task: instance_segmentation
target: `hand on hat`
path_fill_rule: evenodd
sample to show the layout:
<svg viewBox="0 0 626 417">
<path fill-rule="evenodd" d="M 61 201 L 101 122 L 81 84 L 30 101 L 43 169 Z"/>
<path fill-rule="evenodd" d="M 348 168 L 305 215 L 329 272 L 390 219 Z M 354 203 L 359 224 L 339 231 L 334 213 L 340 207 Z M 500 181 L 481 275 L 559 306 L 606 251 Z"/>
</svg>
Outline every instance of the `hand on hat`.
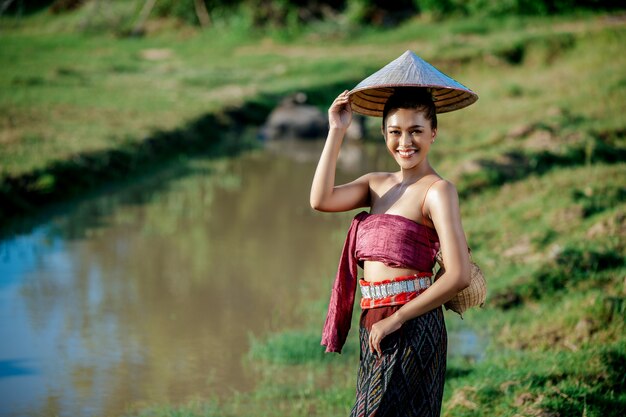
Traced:
<svg viewBox="0 0 626 417">
<path fill-rule="evenodd" d="M 333 102 L 328 111 L 329 123 L 331 129 L 347 129 L 351 123 L 352 117 L 352 111 L 350 101 L 349 91 L 346 90 L 338 96 Z"/>
</svg>

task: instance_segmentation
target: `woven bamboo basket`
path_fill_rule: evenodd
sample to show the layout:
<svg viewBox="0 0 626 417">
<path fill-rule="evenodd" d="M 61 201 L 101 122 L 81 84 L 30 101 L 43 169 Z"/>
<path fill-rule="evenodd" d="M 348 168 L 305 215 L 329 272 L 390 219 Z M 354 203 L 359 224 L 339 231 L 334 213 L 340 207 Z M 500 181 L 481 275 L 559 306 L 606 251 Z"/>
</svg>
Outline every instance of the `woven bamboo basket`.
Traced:
<svg viewBox="0 0 626 417">
<path fill-rule="evenodd" d="M 476 306 L 483 307 L 486 300 L 486 294 L 487 292 L 486 283 L 483 272 L 477 264 L 470 259 L 471 272 L 470 285 L 458 293 L 450 300 L 444 304 L 447 310 L 451 310 L 459 314 L 463 319 L 463 313 L 468 309 Z M 435 276 L 436 281 L 445 271 L 442 254 L 439 250 L 435 258 L 439 268 Z"/>
</svg>

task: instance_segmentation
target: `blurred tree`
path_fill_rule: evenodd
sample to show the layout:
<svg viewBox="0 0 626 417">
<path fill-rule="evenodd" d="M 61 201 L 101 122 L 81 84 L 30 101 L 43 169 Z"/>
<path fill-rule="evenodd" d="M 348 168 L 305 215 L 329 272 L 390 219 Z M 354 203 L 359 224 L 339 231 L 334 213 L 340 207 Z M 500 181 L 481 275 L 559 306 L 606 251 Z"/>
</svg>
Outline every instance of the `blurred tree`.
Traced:
<svg viewBox="0 0 626 417">
<path fill-rule="evenodd" d="M 549 15 L 567 13 L 577 10 L 583 10 L 585 9 L 598 11 L 605 10 L 624 9 L 624 4 L 614 0 L 507 0 L 503 1 L 487 0 L 468 0 L 464 2 L 456 0 L 445 0 L 454 3 L 454 8 L 456 12 L 460 12 L 468 15 L 491 16 L 520 15 Z M 415 0 L 418 1 L 424 1 L 428 2 L 428 0 Z"/>
<path fill-rule="evenodd" d="M 274 26 L 281 27 L 287 26 L 291 23 L 296 24 L 306 24 L 315 21 L 330 19 L 337 15 L 345 7 L 345 0 L 333 0 L 329 1 L 309 0 L 243 0 L 241 4 L 252 12 L 253 24 L 256 27 Z"/>
<path fill-rule="evenodd" d="M 210 16 L 206 7 L 205 0 L 194 0 L 194 3 L 196 14 L 200 23 L 204 27 L 210 26 L 211 22 Z"/>
<path fill-rule="evenodd" d="M 56 14 L 74 10 L 79 8 L 85 4 L 86 0 L 55 0 L 49 9 L 51 13 Z"/>
<path fill-rule="evenodd" d="M 157 16 L 166 17 L 176 17 L 193 24 L 199 23 L 195 11 L 194 0 L 161 0 L 154 5 L 154 11 Z M 209 10 L 215 5 L 209 4 Z"/>
<path fill-rule="evenodd" d="M 144 27 L 147 20 L 157 0 L 146 0 L 141 10 L 138 18 L 136 23 L 131 32 L 131 35 L 136 36 L 142 35 L 144 32 Z"/>
<path fill-rule="evenodd" d="M 8 14 L 15 15 L 30 14 L 38 11 L 50 6 L 55 0 L 0 0 L 0 15 L 6 12 Z"/>
<path fill-rule="evenodd" d="M 420 13 L 428 13 L 433 15 L 437 17 L 442 17 L 450 13 L 456 12 L 463 11 L 463 2 L 459 2 L 454 0 L 414 0 L 414 4 Z"/>
<path fill-rule="evenodd" d="M 205 27 L 211 26 L 218 16 L 227 18 L 243 12 L 250 16 L 253 27 L 292 27 L 318 21 L 337 19 L 339 15 L 345 16 L 349 22 L 359 25 L 392 26 L 418 14 L 428 14 L 437 18 L 443 18 L 453 15 L 501 16 L 508 15 L 545 15 L 567 13 L 577 10 L 585 9 L 594 11 L 624 9 L 624 1 L 610 0 L 157 0 L 0 0 L 0 14 L 4 13 L 18 16 L 35 12 L 48 7 L 51 13 L 68 12 L 88 4 L 99 13 L 116 5 L 115 10 L 132 10 L 124 20 L 137 21 L 133 26 L 125 28 L 123 32 L 141 33 L 149 15 L 178 18 L 188 23 Z"/>
<path fill-rule="evenodd" d="M 408 0 L 393 0 L 389 1 L 379 0 L 347 0 L 346 9 L 346 13 L 350 21 L 357 24 L 370 24 L 378 26 L 390 26 L 398 23 L 417 14 L 418 10 L 414 1 Z"/>
</svg>

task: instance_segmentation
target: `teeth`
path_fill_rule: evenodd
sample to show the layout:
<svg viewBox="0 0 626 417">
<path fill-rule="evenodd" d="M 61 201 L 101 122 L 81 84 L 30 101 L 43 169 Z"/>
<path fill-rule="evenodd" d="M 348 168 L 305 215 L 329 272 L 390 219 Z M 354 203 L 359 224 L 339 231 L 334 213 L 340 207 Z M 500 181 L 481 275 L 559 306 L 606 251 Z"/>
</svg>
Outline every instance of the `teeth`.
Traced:
<svg viewBox="0 0 626 417">
<path fill-rule="evenodd" d="M 406 157 L 410 156 L 415 153 L 415 150 L 398 150 L 398 153 L 402 156 Z"/>
</svg>

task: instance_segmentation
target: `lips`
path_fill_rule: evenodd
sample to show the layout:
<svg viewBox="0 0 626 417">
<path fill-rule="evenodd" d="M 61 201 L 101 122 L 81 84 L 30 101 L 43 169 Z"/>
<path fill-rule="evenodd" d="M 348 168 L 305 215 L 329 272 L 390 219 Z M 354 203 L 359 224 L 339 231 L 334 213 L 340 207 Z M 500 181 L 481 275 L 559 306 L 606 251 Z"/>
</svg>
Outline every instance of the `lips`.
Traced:
<svg viewBox="0 0 626 417">
<path fill-rule="evenodd" d="M 400 157 L 405 158 L 409 158 L 414 155 L 417 151 L 418 150 L 412 149 L 397 149 L 397 151 Z"/>
</svg>

